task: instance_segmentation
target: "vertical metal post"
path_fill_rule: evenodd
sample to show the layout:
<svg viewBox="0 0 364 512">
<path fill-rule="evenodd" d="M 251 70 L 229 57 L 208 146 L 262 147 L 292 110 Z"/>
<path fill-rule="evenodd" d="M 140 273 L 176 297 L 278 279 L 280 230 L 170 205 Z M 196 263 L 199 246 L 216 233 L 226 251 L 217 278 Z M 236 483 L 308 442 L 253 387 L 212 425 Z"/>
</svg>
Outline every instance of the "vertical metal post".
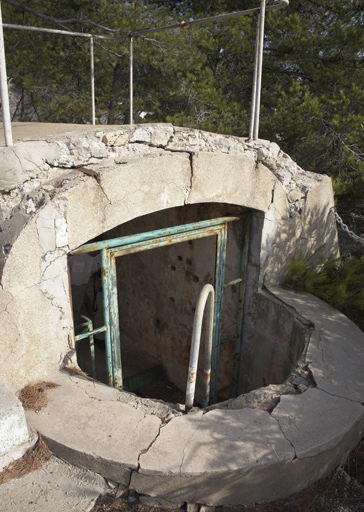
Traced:
<svg viewBox="0 0 364 512">
<path fill-rule="evenodd" d="M 246 289 L 246 275 L 247 271 L 248 257 L 250 234 L 250 226 L 251 220 L 249 216 L 243 220 L 243 234 L 241 262 L 241 272 L 240 276 L 242 280 L 239 287 L 239 302 L 237 320 L 237 337 L 235 338 L 234 355 L 233 380 L 233 387 L 234 397 L 237 393 L 241 349 L 243 332 L 243 323 Z"/>
<path fill-rule="evenodd" d="M 92 113 L 92 125 L 95 125 L 95 94 L 94 73 L 94 39 L 91 35 L 90 40 L 90 61 L 91 83 L 91 93 Z"/>
<path fill-rule="evenodd" d="M 13 144 L 12 131 L 10 113 L 9 98 L 8 91 L 7 76 L 6 67 L 5 52 L 3 32 L 2 14 L 1 7 L 1 0 L 0 2 L 0 81 L 1 97 L 3 118 L 4 134 L 5 142 L 6 146 L 12 146 Z"/>
<path fill-rule="evenodd" d="M 257 80 L 259 61 L 259 51 L 260 29 L 260 25 L 261 19 L 258 15 L 256 36 L 255 49 L 254 69 L 253 78 L 252 94 L 251 111 L 250 123 L 249 134 L 249 138 L 252 139 L 254 132 L 255 113 L 256 107 L 257 85 Z"/>
<path fill-rule="evenodd" d="M 101 270 L 102 276 L 103 298 L 104 310 L 104 322 L 107 327 L 105 334 L 105 341 L 106 363 L 106 369 L 108 373 L 108 377 L 109 385 L 113 387 L 113 377 L 114 373 L 113 368 L 113 362 L 111 342 L 110 331 L 109 327 L 110 323 L 109 304 L 109 275 L 110 257 L 109 252 L 106 248 L 101 251 L 102 261 L 102 266 Z"/>
<path fill-rule="evenodd" d="M 254 119 L 254 129 L 253 138 L 256 139 L 258 138 L 259 128 L 259 120 L 260 108 L 261 92 L 262 70 L 263 59 L 264 39 L 265 12 L 265 0 L 261 0 L 260 13 L 259 20 L 260 18 L 259 31 L 259 47 L 257 76 L 256 99 Z"/>
<path fill-rule="evenodd" d="M 265 0 L 261 0 L 260 9 L 260 13 L 258 19 L 255 50 L 254 72 L 253 79 L 252 98 L 251 113 L 249 134 L 249 138 L 256 139 L 258 138 L 259 128 L 259 119 L 260 107 L 261 89 L 262 67 L 263 60 L 264 38 L 265 10 Z"/>
<path fill-rule="evenodd" d="M 111 345 L 114 363 L 113 366 L 113 377 L 114 387 L 122 389 L 123 385 L 122 376 L 122 366 L 121 359 L 120 338 L 119 316 L 118 305 L 117 283 L 116 264 L 116 259 L 112 252 L 110 256 L 109 279 L 109 287 L 108 291 L 109 295 L 109 321 Z"/>
<path fill-rule="evenodd" d="M 133 36 L 129 36 L 130 59 L 129 66 L 130 64 L 129 71 L 129 83 L 130 103 L 130 125 L 134 125 L 133 118 Z"/>
<path fill-rule="evenodd" d="M 215 280 L 215 297 L 214 320 L 213 345 L 212 349 L 211 370 L 210 405 L 216 403 L 217 399 L 218 376 L 219 370 L 220 344 L 222 321 L 223 297 L 225 274 L 226 246 L 227 240 L 227 224 L 224 224 L 220 234 L 217 235 L 216 261 Z"/>
</svg>

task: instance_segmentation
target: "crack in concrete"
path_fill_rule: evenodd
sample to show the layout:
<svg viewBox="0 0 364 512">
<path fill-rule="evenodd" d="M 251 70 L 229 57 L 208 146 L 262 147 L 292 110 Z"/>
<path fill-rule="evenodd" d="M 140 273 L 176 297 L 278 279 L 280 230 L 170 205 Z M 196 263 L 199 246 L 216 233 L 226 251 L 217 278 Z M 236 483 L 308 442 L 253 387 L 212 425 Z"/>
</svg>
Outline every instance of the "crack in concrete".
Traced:
<svg viewBox="0 0 364 512">
<path fill-rule="evenodd" d="M 24 167 L 23 167 L 21 159 L 15 151 L 15 149 L 14 148 L 10 148 L 13 153 L 18 160 L 21 168 L 22 172 L 24 172 Z"/>
<path fill-rule="evenodd" d="M 184 202 L 185 205 L 188 204 L 189 198 L 192 190 L 194 174 L 193 163 L 193 159 L 194 153 L 192 152 L 188 152 L 189 156 L 190 164 L 190 182 L 188 187 L 186 191 L 186 194 Z"/>
<path fill-rule="evenodd" d="M 96 180 L 101 190 L 109 204 L 110 206 L 112 203 L 112 202 L 105 191 L 101 183 L 101 179 L 100 176 L 98 180 Z"/>
<path fill-rule="evenodd" d="M 348 401 L 349 402 L 357 403 L 363 406 L 364 406 L 364 403 L 359 400 L 356 400 L 348 398 L 348 397 L 337 394 L 330 393 L 330 392 L 324 389 L 317 386 L 317 389 L 335 398 L 343 399 Z"/>
<path fill-rule="evenodd" d="M 325 360 L 324 353 L 323 340 L 321 336 L 321 329 L 317 329 L 317 335 L 319 340 L 318 347 L 321 353 L 321 359 L 323 362 L 327 362 Z M 321 327 L 324 328 L 324 325 Z"/>
<path fill-rule="evenodd" d="M 277 417 L 271 415 L 271 416 L 277 423 L 281 431 L 284 438 L 289 442 L 292 447 L 294 452 L 294 457 L 291 459 L 294 460 L 295 458 L 299 458 L 297 456 L 297 453 L 295 447 L 293 443 L 286 435 Z"/>
<path fill-rule="evenodd" d="M 137 468 L 136 470 L 132 470 L 137 473 L 138 473 L 140 469 L 140 457 L 148 452 L 154 444 L 160 435 L 164 425 L 161 420 L 159 425 L 158 432 L 154 438 L 150 443 L 147 448 L 141 450 L 138 455 Z M 138 424 L 142 422 L 147 416 L 144 412 L 144 416 L 138 423 Z"/>
<path fill-rule="evenodd" d="M 179 469 L 179 474 L 181 477 L 182 473 L 182 469 L 185 459 L 187 446 L 191 444 L 193 439 L 200 427 L 201 427 L 204 416 L 205 415 L 202 415 L 199 423 L 193 434 L 192 434 L 190 438 L 184 446 L 183 450 L 182 459 Z"/>
<path fill-rule="evenodd" d="M 66 253 L 68 252 L 63 249 L 57 249 L 60 250 L 64 253 L 63 254 L 56 256 L 55 259 L 51 260 L 50 260 L 48 264 L 46 262 L 46 258 L 47 254 L 51 253 L 51 251 L 49 251 L 43 255 L 41 259 L 42 259 L 43 263 L 46 265 L 42 271 L 42 282 L 48 281 L 52 278 L 49 278 L 45 280 L 43 280 L 44 275 L 52 264 L 60 258 L 61 258 L 68 254 Z M 65 287 L 63 283 L 63 287 L 65 290 Z"/>
<path fill-rule="evenodd" d="M 75 384 L 79 389 L 85 393 L 90 400 L 93 400 L 101 402 L 105 402 L 107 401 L 114 402 L 114 400 L 110 400 L 100 399 L 94 396 L 90 395 L 86 389 L 80 385 L 78 381 L 74 379 L 72 375 L 69 375 L 68 377 L 71 382 Z M 94 381 L 88 377 L 86 378 L 95 385 L 93 386 L 96 387 Z"/>
</svg>

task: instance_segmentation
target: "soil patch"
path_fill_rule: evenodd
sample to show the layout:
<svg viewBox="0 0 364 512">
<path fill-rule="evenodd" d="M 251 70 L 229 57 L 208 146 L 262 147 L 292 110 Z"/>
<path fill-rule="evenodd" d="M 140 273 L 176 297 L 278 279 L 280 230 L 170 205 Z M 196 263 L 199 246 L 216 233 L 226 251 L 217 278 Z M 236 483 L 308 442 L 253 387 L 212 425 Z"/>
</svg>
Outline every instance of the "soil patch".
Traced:
<svg viewBox="0 0 364 512">
<path fill-rule="evenodd" d="M 18 397 L 21 402 L 25 410 L 39 411 L 48 404 L 48 399 L 46 395 L 46 390 L 54 388 L 59 387 L 59 385 L 51 382 L 43 381 L 41 382 L 27 385 L 20 391 Z"/>
<path fill-rule="evenodd" d="M 0 485 L 5 483 L 14 478 L 19 478 L 40 468 L 49 460 L 52 455 L 48 448 L 40 436 L 35 446 L 28 450 L 22 458 L 13 462 L 4 470 L 0 474 Z"/>
</svg>

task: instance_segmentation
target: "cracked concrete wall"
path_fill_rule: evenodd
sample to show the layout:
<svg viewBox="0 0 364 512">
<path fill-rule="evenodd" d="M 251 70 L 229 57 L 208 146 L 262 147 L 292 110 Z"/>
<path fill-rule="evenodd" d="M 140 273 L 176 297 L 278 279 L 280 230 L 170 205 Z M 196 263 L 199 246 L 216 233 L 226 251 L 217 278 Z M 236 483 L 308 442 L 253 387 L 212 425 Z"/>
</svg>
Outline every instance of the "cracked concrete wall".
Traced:
<svg viewBox="0 0 364 512">
<path fill-rule="evenodd" d="M 4 333 L 1 343 L 3 357 L 0 363 L 0 373 L 10 388 L 16 390 L 31 381 L 47 377 L 61 366 L 66 355 L 73 358 L 73 332 L 67 269 L 67 253 L 91 239 L 134 218 L 164 209 L 203 202 L 235 204 L 253 210 L 253 226 L 261 229 L 252 243 L 255 249 L 251 262 L 248 280 L 255 289 L 264 284 L 278 284 L 285 278 L 287 260 L 295 258 L 301 250 L 308 255 L 326 242 L 325 254 L 338 254 L 335 219 L 329 212 L 334 200 L 329 177 L 304 172 L 275 144 L 207 133 L 165 125 L 150 125 L 111 127 L 75 127 L 65 125 L 65 133 L 50 135 L 51 130 L 38 140 L 24 140 L 9 148 L 1 148 L 2 170 L 0 184 L 3 192 L 0 198 L 1 240 L 3 249 L 1 255 L 0 324 Z"/>
</svg>

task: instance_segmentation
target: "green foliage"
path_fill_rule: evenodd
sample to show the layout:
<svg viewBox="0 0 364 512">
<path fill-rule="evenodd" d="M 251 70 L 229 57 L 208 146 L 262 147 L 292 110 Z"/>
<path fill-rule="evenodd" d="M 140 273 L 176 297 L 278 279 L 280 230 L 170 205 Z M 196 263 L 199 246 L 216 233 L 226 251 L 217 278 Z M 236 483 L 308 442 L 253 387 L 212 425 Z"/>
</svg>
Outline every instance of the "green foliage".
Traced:
<svg viewBox="0 0 364 512">
<path fill-rule="evenodd" d="M 340 259 L 331 258 L 325 262 L 321 259 L 313 263 L 311 258 L 305 261 L 301 252 L 298 258 L 295 262 L 289 263 L 289 278 L 286 284 L 287 287 L 298 291 L 306 291 L 320 298 L 342 312 L 359 326 L 364 332 L 364 257 L 358 259 L 354 258 Z"/>
<path fill-rule="evenodd" d="M 364 197 L 364 51 L 364 29 L 363 0 L 322 0 L 318 2 L 290 2 L 288 9 L 267 13 L 262 85 L 262 104 L 260 126 L 260 137 L 275 141 L 306 170 L 331 175 L 337 194 Z M 257 16 L 245 16 L 219 22 L 211 22 L 192 28 L 156 33 L 149 37 L 136 37 L 134 41 L 134 114 L 137 121 L 141 121 L 140 114 L 147 112 L 145 121 L 161 122 L 165 121 L 215 132 L 244 136 L 248 136 Z M 137 0 L 129 2 L 121 0 L 65 0 L 61 2 L 49 0 L 29 0 L 26 6 L 59 19 L 83 17 L 120 32 L 111 40 L 95 41 L 95 68 L 97 121 L 110 124 L 129 122 L 129 30 L 159 26 L 258 6 L 258 0 Z M 77 38 L 25 32 L 5 29 L 8 74 L 22 91 L 28 92 L 40 121 L 90 122 L 89 41 Z M 60 28 L 53 24 L 5 3 L 2 3 L 4 22 Z M 74 23 L 69 25 L 72 30 L 110 35 L 107 31 L 93 25 Z"/>
</svg>

